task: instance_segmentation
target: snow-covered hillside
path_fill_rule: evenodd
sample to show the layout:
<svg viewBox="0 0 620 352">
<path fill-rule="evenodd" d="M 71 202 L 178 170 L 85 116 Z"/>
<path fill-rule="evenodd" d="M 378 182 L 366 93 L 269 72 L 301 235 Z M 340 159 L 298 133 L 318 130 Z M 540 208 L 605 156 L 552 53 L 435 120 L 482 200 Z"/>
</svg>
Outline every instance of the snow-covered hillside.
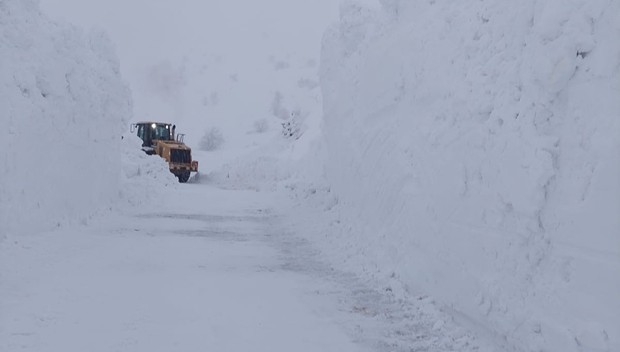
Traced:
<svg viewBox="0 0 620 352">
<path fill-rule="evenodd" d="M 84 222 L 95 212 L 110 205 L 119 195 L 119 173 L 121 162 L 119 145 L 121 133 L 131 114 L 130 93 L 120 79 L 119 67 L 110 43 L 102 32 L 85 33 L 71 26 L 54 23 L 41 14 L 36 0 L 2 0 L 0 5 L 0 130 L 2 145 L 0 152 L 0 237 L 10 233 L 49 229 L 67 222 Z"/>
<path fill-rule="evenodd" d="M 381 9 L 370 9 L 350 0 L 342 5 L 340 22 L 327 31 L 324 40 L 321 74 L 325 115 L 326 175 L 330 193 L 335 196 L 327 247 L 350 268 L 381 278 L 397 279 L 412 292 L 432 294 L 445 308 L 465 317 L 506 345 L 522 351 L 620 351 L 620 162 L 620 2 L 613 0 L 534 1 L 506 2 L 382 1 Z"/>
</svg>

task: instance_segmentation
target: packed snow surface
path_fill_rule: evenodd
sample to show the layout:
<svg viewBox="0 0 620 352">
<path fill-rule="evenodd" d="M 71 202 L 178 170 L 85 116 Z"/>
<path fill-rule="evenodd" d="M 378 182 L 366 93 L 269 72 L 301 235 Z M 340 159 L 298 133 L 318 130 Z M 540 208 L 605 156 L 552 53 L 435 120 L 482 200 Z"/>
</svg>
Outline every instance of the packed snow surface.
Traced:
<svg viewBox="0 0 620 352">
<path fill-rule="evenodd" d="M 492 352 L 451 320 L 449 314 L 439 311 L 429 297 L 417 297 L 411 302 L 396 299 L 391 294 L 319 261 L 312 245 L 298 235 L 296 228 L 289 228 L 273 207 L 283 201 L 275 193 L 224 189 L 217 184 L 184 184 L 171 192 L 159 192 L 167 198 L 165 202 L 144 202 L 140 207 L 92 221 L 89 225 L 12 238 L 0 244 L 2 276 L 0 282 L 0 351 L 175 351 L 215 350 L 220 351 L 316 351 L 353 352 L 426 350 L 472 352 Z"/>
<path fill-rule="evenodd" d="M 130 212 L 100 221 L 94 220 L 87 226 L 13 239 L 0 244 L 0 266 L 3 272 L 0 289 L 0 351 L 192 351 L 205 350 L 228 351 L 366 351 L 340 325 L 333 294 L 334 284 L 299 273 L 287 267 L 288 259 L 268 239 L 277 235 L 270 226 L 271 215 L 265 211 L 271 198 L 252 191 L 223 191 L 211 186 L 192 185 L 168 194 L 168 202 L 146 203 Z"/>
<path fill-rule="evenodd" d="M 585 1 L 454 2 L 444 1 L 394 1 L 382 1 L 382 8 L 371 9 L 356 2 L 343 2 L 340 21 L 325 33 L 321 66 L 321 85 L 323 89 L 325 150 L 318 158 L 325 158 L 328 190 L 337 205 L 329 207 L 332 221 L 325 237 L 336 259 L 348 266 L 378 278 L 397 278 L 409 291 L 429 293 L 450 309 L 519 351 L 620 351 L 620 136 L 620 2 L 609 0 Z"/>
</svg>

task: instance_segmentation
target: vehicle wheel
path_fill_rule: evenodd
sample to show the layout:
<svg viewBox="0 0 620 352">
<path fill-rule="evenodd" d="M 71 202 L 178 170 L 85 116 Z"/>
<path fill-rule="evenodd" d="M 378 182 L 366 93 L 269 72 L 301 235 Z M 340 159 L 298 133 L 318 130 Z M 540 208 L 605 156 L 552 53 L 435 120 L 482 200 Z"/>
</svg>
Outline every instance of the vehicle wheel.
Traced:
<svg viewBox="0 0 620 352">
<path fill-rule="evenodd" d="M 180 173 L 176 175 L 180 183 L 185 183 L 189 180 L 190 176 L 190 172 L 188 171 L 186 172 Z"/>
</svg>

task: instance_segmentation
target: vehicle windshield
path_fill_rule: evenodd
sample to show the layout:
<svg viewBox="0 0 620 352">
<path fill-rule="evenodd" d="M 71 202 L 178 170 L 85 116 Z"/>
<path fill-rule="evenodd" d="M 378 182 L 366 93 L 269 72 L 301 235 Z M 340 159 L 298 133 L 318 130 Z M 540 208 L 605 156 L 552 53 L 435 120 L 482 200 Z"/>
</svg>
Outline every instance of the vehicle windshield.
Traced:
<svg viewBox="0 0 620 352">
<path fill-rule="evenodd" d="M 172 129 L 170 124 L 159 124 L 153 123 L 151 124 L 139 124 L 137 130 L 137 135 L 144 141 L 143 146 L 149 146 L 153 144 L 152 140 L 173 140 Z"/>
<path fill-rule="evenodd" d="M 171 129 L 170 125 L 164 124 L 153 124 L 152 123 L 151 128 L 153 131 L 153 139 L 164 140 L 172 140 L 172 136 Z"/>
</svg>

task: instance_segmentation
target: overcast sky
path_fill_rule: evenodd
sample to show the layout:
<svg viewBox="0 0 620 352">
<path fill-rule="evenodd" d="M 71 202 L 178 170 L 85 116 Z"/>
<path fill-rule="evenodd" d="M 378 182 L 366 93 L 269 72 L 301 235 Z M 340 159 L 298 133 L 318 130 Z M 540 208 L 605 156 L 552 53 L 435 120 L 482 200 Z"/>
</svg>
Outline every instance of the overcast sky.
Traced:
<svg viewBox="0 0 620 352">
<path fill-rule="evenodd" d="M 122 60 L 128 64 L 153 59 L 169 58 L 173 59 L 197 52 L 228 53 L 250 53 L 258 51 L 282 50 L 286 49 L 308 55 L 318 55 L 321 36 L 326 27 L 337 19 L 338 0 L 262 0 L 174 0 L 41 0 L 41 9 L 52 17 L 66 20 L 84 27 L 98 26 L 105 29 L 116 44 Z"/>
</svg>

